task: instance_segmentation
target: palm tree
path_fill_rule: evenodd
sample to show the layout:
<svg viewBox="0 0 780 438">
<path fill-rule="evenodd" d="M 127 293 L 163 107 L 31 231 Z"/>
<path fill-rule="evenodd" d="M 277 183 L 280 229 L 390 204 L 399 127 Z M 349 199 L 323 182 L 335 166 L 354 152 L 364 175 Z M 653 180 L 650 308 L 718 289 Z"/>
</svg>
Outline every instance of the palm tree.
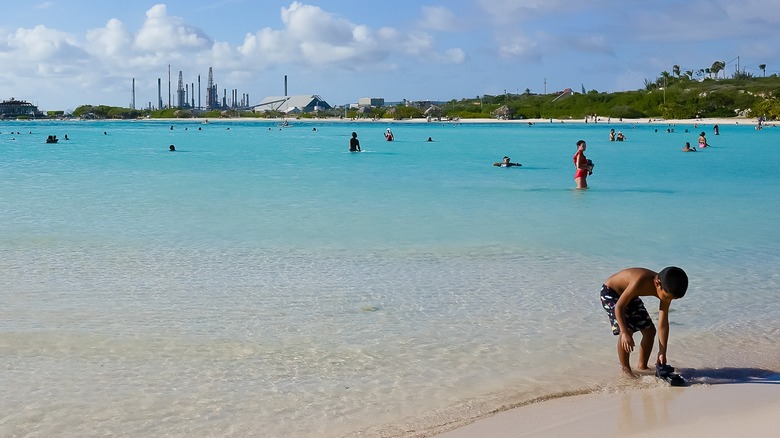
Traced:
<svg viewBox="0 0 780 438">
<path fill-rule="evenodd" d="M 673 65 L 673 74 L 679 78 L 681 70 L 679 65 Z"/>
<path fill-rule="evenodd" d="M 725 68 L 725 62 L 721 61 L 715 61 L 712 65 L 710 69 L 710 71 L 714 74 L 715 78 L 716 80 L 719 72 L 724 70 Z M 724 72 L 724 79 L 725 77 L 725 70 Z"/>
<path fill-rule="evenodd" d="M 760 64 L 759 67 L 763 72 L 763 76 L 765 77 L 765 74 L 766 64 Z"/>
</svg>

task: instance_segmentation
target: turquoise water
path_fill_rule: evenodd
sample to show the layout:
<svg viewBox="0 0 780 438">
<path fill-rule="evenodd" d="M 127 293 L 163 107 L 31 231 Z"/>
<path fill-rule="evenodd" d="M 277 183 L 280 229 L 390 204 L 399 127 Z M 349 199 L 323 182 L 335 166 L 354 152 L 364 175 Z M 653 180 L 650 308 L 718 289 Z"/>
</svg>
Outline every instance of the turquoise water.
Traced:
<svg viewBox="0 0 780 438">
<path fill-rule="evenodd" d="M 597 296 L 602 280 L 623 267 L 680 265 L 692 278 L 688 296 L 673 305 L 669 362 L 692 371 L 715 368 L 780 369 L 776 340 L 780 332 L 778 224 L 780 217 L 780 131 L 773 127 L 758 131 L 747 124 L 721 126 L 721 135 L 713 136 L 711 127 L 651 125 L 558 123 L 506 124 L 299 122 L 282 129 L 270 122 L 137 122 L 0 122 L 0 356 L 3 360 L 0 435 L 38 435 L 209 436 L 410 436 L 536 398 L 581 391 L 624 390 L 626 383 L 616 383 L 615 341 Z M 574 191 L 572 156 L 577 138 L 588 140 L 587 156 L 597 163 L 587 191 Z M 679 152 L 686 141 L 694 143 L 703 129 L 714 147 L 695 153 Z M 492 167 L 504 154 L 524 164 L 520 169 Z M 357 131 L 364 153 L 347 153 L 350 132 Z M 626 142 L 607 142 L 610 127 L 624 131 Z M 397 141 L 385 142 L 381 133 L 391 125 Z M 58 135 L 59 144 L 44 144 L 47 135 Z"/>
</svg>

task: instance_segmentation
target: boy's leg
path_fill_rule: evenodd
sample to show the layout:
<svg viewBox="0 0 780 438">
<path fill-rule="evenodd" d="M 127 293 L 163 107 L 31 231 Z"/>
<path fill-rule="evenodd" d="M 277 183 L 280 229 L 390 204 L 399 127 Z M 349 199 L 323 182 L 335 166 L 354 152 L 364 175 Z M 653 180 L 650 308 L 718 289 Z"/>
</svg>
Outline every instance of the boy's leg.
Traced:
<svg viewBox="0 0 780 438">
<path fill-rule="evenodd" d="M 648 366 L 649 358 L 653 348 L 656 329 L 654 325 L 651 325 L 641 330 L 642 338 L 639 350 L 639 358 L 638 369 L 645 370 L 649 369 Z"/>
<path fill-rule="evenodd" d="M 620 337 L 618 337 L 617 346 L 617 350 L 618 356 L 622 371 L 632 377 L 636 377 L 631 369 L 629 360 L 630 356 L 630 352 L 626 350 L 622 347 Z"/>
</svg>

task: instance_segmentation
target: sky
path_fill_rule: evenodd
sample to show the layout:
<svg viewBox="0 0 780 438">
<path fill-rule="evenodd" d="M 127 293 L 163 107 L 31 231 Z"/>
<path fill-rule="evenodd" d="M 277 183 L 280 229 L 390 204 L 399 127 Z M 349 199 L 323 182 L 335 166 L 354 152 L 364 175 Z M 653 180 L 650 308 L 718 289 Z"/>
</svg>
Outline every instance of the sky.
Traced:
<svg viewBox="0 0 780 438">
<path fill-rule="evenodd" d="M 398 0 L 389 1 L 365 0 L 282 1 L 268 0 L 57 0 L 24 2 L 0 0 L 0 100 L 15 98 L 37 104 L 41 110 L 72 110 L 84 104 L 130 107 L 134 78 L 136 107 L 157 106 L 157 80 L 162 78 L 163 102 L 168 104 L 168 70 L 170 65 L 172 104 L 180 70 L 185 84 L 196 83 L 200 74 L 203 103 L 209 66 L 219 91 L 236 89 L 239 97 L 247 94 L 254 105 L 267 96 L 283 96 L 285 74 L 290 95 L 319 95 L 333 107 L 353 103 L 364 97 L 382 97 L 388 102 L 406 100 L 444 101 L 505 93 L 551 93 L 568 88 L 611 92 L 643 89 L 645 80 L 652 81 L 678 64 L 682 71 L 708 68 L 716 61 L 725 61 L 727 76 L 739 69 L 757 76 L 780 74 L 780 0 L 656 0 L 648 3 L 632 0 L 455 0 L 440 1 Z"/>
</svg>

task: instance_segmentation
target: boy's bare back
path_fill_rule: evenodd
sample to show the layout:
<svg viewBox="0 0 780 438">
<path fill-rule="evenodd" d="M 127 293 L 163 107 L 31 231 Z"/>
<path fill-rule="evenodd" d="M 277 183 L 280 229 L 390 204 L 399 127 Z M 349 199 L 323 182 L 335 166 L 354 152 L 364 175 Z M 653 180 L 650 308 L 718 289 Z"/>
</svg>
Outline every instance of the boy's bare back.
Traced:
<svg viewBox="0 0 780 438">
<path fill-rule="evenodd" d="M 624 269 L 614 274 L 607 279 L 604 284 L 616 292 L 621 295 L 627 291 L 630 296 L 658 296 L 655 283 L 658 273 L 654 271 L 644 268 L 635 267 Z"/>
</svg>

